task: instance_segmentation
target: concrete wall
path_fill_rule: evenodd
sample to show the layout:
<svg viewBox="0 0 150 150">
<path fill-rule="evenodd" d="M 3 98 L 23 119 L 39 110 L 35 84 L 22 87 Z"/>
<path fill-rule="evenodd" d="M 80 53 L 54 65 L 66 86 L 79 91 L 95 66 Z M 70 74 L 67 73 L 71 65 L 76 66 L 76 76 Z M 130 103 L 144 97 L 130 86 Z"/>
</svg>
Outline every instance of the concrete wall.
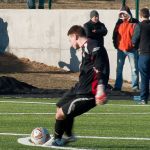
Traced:
<svg viewBox="0 0 150 150">
<path fill-rule="evenodd" d="M 0 24 L 4 28 L 0 27 L 0 31 L 3 31 L 2 34 L 0 32 L 0 38 L 4 38 L 3 42 L 0 42 L 0 49 L 5 49 L 11 53 L 12 53 L 19 57 L 25 57 L 30 59 L 30 60 L 44 63 L 48 65 L 57 66 L 61 66 L 66 69 L 77 70 L 80 58 L 80 51 L 76 53 L 73 50 L 70 55 L 70 46 L 69 41 L 67 36 L 67 32 L 70 27 L 75 24 L 82 25 L 89 20 L 89 14 L 91 10 L 4 10 L 0 9 Z M 117 20 L 118 12 L 117 10 L 98 10 L 100 15 L 100 19 L 106 26 L 109 32 L 105 38 L 105 46 L 107 50 L 109 55 L 111 68 L 110 73 L 111 78 L 115 79 L 116 69 L 116 51 L 113 47 L 112 42 L 112 37 L 113 29 Z M 128 61 L 126 61 L 124 72 L 124 79 L 131 81 L 130 80 L 130 69 Z"/>
</svg>

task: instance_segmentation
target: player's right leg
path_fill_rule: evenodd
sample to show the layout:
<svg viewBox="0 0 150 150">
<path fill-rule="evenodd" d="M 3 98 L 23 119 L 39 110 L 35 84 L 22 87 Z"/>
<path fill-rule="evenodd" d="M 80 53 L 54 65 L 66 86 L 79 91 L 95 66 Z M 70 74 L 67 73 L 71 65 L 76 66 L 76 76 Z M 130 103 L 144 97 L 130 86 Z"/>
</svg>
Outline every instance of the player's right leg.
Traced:
<svg viewBox="0 0 150 150">
<path fill-rule="evenodd" d="M 39 0 L 39 4 L 38 9 L 44 9 L 44 6 L 45 0 Z"/>
<path fill-rule="evenodd" d="M 62 108 L 57 108 L 56 117 L 55 115 L 56 119 L 54 131 L 54 136 L 52 136 L 50 140 L 43 145 L 48 146 L 61 146 L 65 145 L 65 143 L 63 139 L 62 140 L 62 136 L 64 132 L 64 128 L 65 124 L 64 119 L 65 121 L 65 116 L 62 110 Z"/>
<path fill-rule="evenodd" d="M 29 9 L 35 9 L 36 8 L 35 1 L 36 0 L 27 0 L 27 4 Z"/>
<path fill-rule="evenodd" d="M 118 50 L 117 53 L 117 69 L 116 76 L 116 80 L 114 88 L 114 91 L 121 91 L 122 86 L 123 82 L 123 75 L 122 75 L 124 63 L 125 62 L 126 54 L 120 50 Z"/>
</svg>

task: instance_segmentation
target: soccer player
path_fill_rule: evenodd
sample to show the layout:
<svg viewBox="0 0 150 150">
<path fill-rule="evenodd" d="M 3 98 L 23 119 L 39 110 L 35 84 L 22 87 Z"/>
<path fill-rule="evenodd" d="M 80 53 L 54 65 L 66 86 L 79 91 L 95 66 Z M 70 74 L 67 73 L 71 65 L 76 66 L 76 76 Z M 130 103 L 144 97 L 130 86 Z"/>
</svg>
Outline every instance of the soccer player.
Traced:
<svg viewBox="0 0 150 150">
<path fill-rule="evenodd" d="M 69 29 L 68 34 L 70 40 L 71 46 L 77 50 L 78 48 L 82 49 L 82 62 L 80 68 L 79 82 L 66 93 L 64 95 L 60 101 L 56 104 L 57 106 L 56 118 L 55 127 L 54 137 L 51 138 L 45 145 L 63 146 L 64 145 L 69 142 L 72 142 L 76 140 L 75 136 L 73 135 L 72 131 L 74 120 L 75 117 L 80 115 L 88 111 L 97 105 L 105 104 L 106 102 L 107 94 L 106 96 L 105 88 L 107 85 L 108 80 L 109 76 L 109 62 L 107 53 L 104 47 L 100 47 L 98 41 L 89 39 L 86 36 L 86 34 L 84 28 L 80 26 L 76 25 L 74 25 Z"/>
<path fill-rule="evenodd" d="M 141 77 L 141 86 L 140 97 L 141 99 L 140 104 L 146 104 L 148 103 L 149 91 L 150 72 L 150 23 L 149 16 L 150 18 L 150 13 L 148 8 L 144 8 L 140 10 L 140 14 L 141 22 L 138 26 L 136 26 L 134 35 L 132 41 L 134 45 L 139 45 L 139 56 L 138 65 Z"/>
</svg>

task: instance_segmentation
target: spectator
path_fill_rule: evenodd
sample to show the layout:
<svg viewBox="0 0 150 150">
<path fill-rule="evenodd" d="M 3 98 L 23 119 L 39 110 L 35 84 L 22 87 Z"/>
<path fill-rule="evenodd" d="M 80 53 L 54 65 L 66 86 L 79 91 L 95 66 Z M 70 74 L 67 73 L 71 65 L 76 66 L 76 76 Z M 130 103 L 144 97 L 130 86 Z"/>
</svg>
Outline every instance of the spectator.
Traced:
<svg viewBox="0 0 150 150">
<path fill-rule="evenodd" d="M 139 56 L 138 65 L 141 77 L 141 89 L 140 96 L 141 100 L 140 104 L 147 104 L 148 102 L 149 93 L 149 89 L 150 71 L 150 19 L 149 21 L 150 14 L 149 9 L 145 8 L 144 8 L 140 10 L 140 14 L 141 22 L 138 26 L 136 26 L 134 34 L 132 41 L 134 45 L 138 45 L 139 42 Z"/>
<path fill-rule="evenodd" d="M 86 30 L 87 37 L 98 41 L 101 46 L 105 45 L 104 44 L 104 37 L 107 33 L 107 30 L 104 24 L 99 21 L 99 14 L 96 10 L 92 10 L 90 13 L 90 21 L 88 21 L 88 22 L 84 24 L 85 32 Z"/>
<path fill-rule="evenodd" d="M 109 65 L 108 61 L 108 57 L 106 51 L 101 47 L 99 47 L 98 42 L 95 40 L 87 39 L 85 31 L 83 27 L 77 25 L 73 25 L 69 30 L 68 33 L 69 39 L 73 48 L 77 50 L 77 49 L 81 48 L 82 50 L 82 63 L 80 69 L 79 82 L 65 94 L 62 98 L 57 104 L 55 128 L 54 137 L 51 138 L 45 145 L 63 146 L 69 142 L 72 142 L 76 140 L 72 132 L 75 117 L 80 115 L 88 111 L 94 107 L 98 104 L 105 104 L 106 102 L 106 96 L 105 89 L 107 78 L 106 70 L 110 69 L 106 67 Z"/>
<path fill-rule="evenodd" d="M 31 9 L 36 9 L 36 4 L 35 0 L 27 0 L 28 8 Z M 38 10 L 39 9 L 44 9 L 44 6 L 45 0 L 39 0 Z"/>
<path fill-rule="evenodd" d="M 96 40 L 98 42 L 99 46 L 100 46 L 106 51 L 105 47 L 104 46 L 104 37 L 107 33 L 107 29 L 104 24 L 99 21 L 99 14 L 96 10 L 92 10 L 90 13 L 90 21 L 88 21 L 88 22 L 84 24 L 84 30 L 85 28 L 87 38 L 94 40 Z M 109 71 L 110 73 L 109 65 L 106 67 L 108 68 L 107 73 L 107 79 L 109 79 Z M 111 88 L 110 89 L 112 88 L 108 86 L 111 86 L 107 84 L 108 88 L 107 86 L 107 89 Z M 107 83 L 109 82 L 107 81 L 106 81 Z M 109 59 L 108 62 L 109 64 Z"/>
<path fill-rule="evenodd" d="M 114 87 L 114 91 L 121 91 L 123 82 L 123 75 L 122 75 L 124 63 L 125 63 L 125 58 L 128 57 L 131 68 L 132 80 L 132 87 L 133 91 L 137 91 L 139 89 L 139 85 L 138 66 L 138 53 L 137 48 L 133 46 L 132 42 L 132 38 L 134 31 L 135 27 L 138 23 L 138 20 L 133 18 L 130 10 L 129 7 L 125 6 L 123 6 L 120 11 L 119 14 L 119 18 L 115 26 L 113 34 L 113 42 L 114 46 L 117 50 L 117 64 L 116 77 L 116 81 Z"/>
</svg>

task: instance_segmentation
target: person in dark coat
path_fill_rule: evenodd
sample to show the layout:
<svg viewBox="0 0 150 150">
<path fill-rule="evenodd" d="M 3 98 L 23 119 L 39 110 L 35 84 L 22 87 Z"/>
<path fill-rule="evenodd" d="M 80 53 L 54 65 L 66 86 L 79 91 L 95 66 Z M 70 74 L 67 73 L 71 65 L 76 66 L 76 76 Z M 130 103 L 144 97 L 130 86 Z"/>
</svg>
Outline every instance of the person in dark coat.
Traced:
<svg viewBox="0 0 150 150">
<path fill-rule="evenodd" d="M 138 67 L 140 72 L 141 78 L 141 84 L 140 97 L 141 99 L 140 104 L 146 104 L 148 103 L 149 91 L 150 72 L 150 21 L 149 16 L 150 18 L 150 13 L 148 8 L 144 8 L 140 10 L 140 14 L 141 22 L 138 26 L 136 26 L 133 38 L 132 39 L 133 44 L 136 46 L 140 45 L 139 46 L 139 54 Z"/>
<path fill-rule="evenodd" d="M 96 40 L 99 42 L 100 46 L 104 46 L 104 36 L 106 36 L 107 32 L 107 28 L 105 26 L 102 22 L 100 22 L 99 18 L 99 14 L 96 10 L 92 10 L 90 13 L 90 20 L 86 23 L 84 24 L 84 28 L 86 32 L 87 37 L 91 39 Z"/>
<path fill-rule="evenodd" d="M 100 22 L 99 18 L 99 14 L 96 10 L 92 10 L 90 13 L 90 19 L 86 24 L 85 22 L 84 27 L 86 34 L 87 38 L 93 40 L 97 41 L 98 45 L 107 53 L 107 52 L 104 46 L 104 36 L 106 36 L 108 31 L 107 30 L 107 29 L 104 24 L 105 23 Z M 109 65 L 108 66 L 106 67 L 108 68 L 107 71 L 107 79 L 108 79 L 110 79 L 108 78 L 110 71 Z M 110 88 L 111 90 L 111 87 L 108 87 L 111 85 L 109 85 L 107 80 L 106 83 L 108 89 Z M 109 58 L 108 57 L 108 65 L 109 64 Z"/>
</svg>

